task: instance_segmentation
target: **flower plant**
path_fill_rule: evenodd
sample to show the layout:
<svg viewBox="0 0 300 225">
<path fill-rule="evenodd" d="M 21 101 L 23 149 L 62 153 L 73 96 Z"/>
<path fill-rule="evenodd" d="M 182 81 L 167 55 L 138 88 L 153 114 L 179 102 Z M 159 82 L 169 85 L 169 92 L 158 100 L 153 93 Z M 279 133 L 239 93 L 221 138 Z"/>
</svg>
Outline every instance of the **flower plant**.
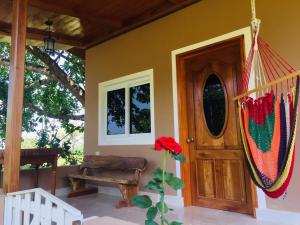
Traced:
<svg viewBox="0 0 300 225">
<path fill-rule="evenodd" d="M 145 195 L 137 195 L 132 198 L 132 203 L 139 208 L 143 208 L 148 209 L 146 216 L 145 225 L 159 225 L 156 221 L 160 221 L 160 225 L 179 225 L 183 223 L 175 221 L 170 222 L 167 220 L 166 215 L 169 211 L 172 211 L 165 202 L 165 193 L 166 185 L 177 191 L 184 187 L 184 182 L 180 178 L 176 177 L 173 173 L 167 172 L 167 162 L 169 158 L 180 161 L 181 162 L 185 162 L 185 157 L 181 154 L 182 150 L 181 146 L 171 137 L 161 137 L 156 140 L 154 147 L 154 150 L 162 153 L 162 168 L 157 168 L 153 173 L 150 180 L 145 187 L 147 189 L 158 192 L 160 196 L 159 202 L 154 203 L 149 196 Z"/>
</svg>

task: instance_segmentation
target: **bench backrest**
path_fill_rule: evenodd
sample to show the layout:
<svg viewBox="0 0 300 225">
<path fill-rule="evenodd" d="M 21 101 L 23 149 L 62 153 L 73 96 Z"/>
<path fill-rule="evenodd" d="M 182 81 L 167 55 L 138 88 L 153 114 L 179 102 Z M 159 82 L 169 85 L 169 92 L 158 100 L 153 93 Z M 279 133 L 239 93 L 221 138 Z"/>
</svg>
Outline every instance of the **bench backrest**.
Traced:
<svg viewBox="0 0 300 225">
<path fill-rule="evenodd" d="M 28 224 L 33 225 L 47 224 L 68 225 L 82 224 L 83 216 L 81 212 L 75 208 L 56 197 L 49 193 L 39 188 L 34 189 L 16 192 L 7 194 L 5 200 L 5 204 L 4 225 L 26 225 Z"/>
<path fill-rule="evenodd" d="M 130 157 L 110 156 L 103 156 L 89 155 L 85 155 L 81 167 L 82 168 L 98 169 L 115 170 L 129 171 L 130 170 L 137 170 L 144 171 L 147 166 L 147 161 L 145 158 L 135 157 Z"/>
</svg>

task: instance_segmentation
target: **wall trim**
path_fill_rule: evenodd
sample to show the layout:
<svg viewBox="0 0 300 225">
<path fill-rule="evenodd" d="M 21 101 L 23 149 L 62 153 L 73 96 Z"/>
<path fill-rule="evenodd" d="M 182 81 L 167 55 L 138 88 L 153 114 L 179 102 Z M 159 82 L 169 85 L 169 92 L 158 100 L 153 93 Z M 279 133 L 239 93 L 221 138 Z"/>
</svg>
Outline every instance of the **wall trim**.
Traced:
<svg viewBox="0 0 300 225">
<path fill-rule="evenodd" d="M 179 207 L 184 207 L 183 198 L 179 196 L 175 195 L 166 195 L 165 198 L 166 203 L 169 205 Z M 113 196 L 122 197 L 120 192 L 118 188 L 114 187 L 98 186 L 98 193 L 109 195 Z M 154 201 L 158 202 L 160 197 L 159 194 L 148 192 L 140 191 L 139 194 L 142 195 L 147 195 Z"/>
<path fill-rule="evenodd" d="M 172 74 L 173 102 L 174 124 L 174 135 L 175 139 L 179 142 L 179 117 L 178 100 L 177 79 L 177 66 L 176 59 L 177 55 L 191 51 L 197 49 L 210 45 L 218 43 L 227 40 L 240 36 L 244 36 L 244 43 L 245 55 L 247 56 L 251 48 L 252 38 L 251 26 L 247 26 L 249 27 L 242 28 L 238 30 L 207 40 L 194 44 L 178 49 L 171 51 L 172 69 Z M 266 208 L 266 199 L 265 195 L 261 193 L 262 191 L 257 187 L 257 196 L 258 208 L 262 208 L 262 209 Z M 176 175 L 181 178 L 181 167 L 180 163 L 176 163 Z M 182 191 L 180 190 L 177 192 L 177 196 L 182 197 Z"/>
<path fill-rule="evenodd" d="M 288 225 L 299 225 L 300 217 L 300 213 L 286 211 L 282 211 L 270 209 L 258 209 L 260 208 L 256 209 L 256 217 L 258 221 L 275 222 L 277 223 L 275 224 Z"/>
</svg>

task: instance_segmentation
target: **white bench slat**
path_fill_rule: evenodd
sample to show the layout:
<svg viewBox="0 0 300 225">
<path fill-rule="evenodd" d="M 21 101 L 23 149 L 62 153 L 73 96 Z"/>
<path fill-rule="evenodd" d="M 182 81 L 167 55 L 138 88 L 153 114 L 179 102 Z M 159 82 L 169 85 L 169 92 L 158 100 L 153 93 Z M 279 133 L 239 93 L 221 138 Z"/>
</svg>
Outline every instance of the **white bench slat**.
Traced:
<svg viewBox="0 0 300 225">
<path fill-rule="evenodd" d="M 39 188 L 30 190 L 18 192 L 8 194 L 5 200 L 5 216 L 4 214 L 5 225 L 50 225 L 55 222 L 58 225 L 72 225 L 76 221 L 82 223 L 83 217 L 82 213 L 78 210 L 47 192 Z M 29 220 L 32 218 L 32 221 Z"/>
<path fill-rule="evenodd" d="M 57 225 L 64 225 L 65 215 L 65 213 L 62 207 L 58 206 L 57 209 Z"/>
<path fill-rule="evenodd" d="M 52 219 L 51 220 L 52 210 L 52 202 L 47 199 L 46 200 L 45 205 L 42 205 L 41 207 L 41 211 L 42 225 L 51 225 Z"/>
<path fill-rule="evenodd" d="M 23 201 L 24 215 L 24 225 L 30 225 L 30 207 L 31 195 L 32 194 L 29 193 L 25 194 L 25 197 Z"/>
<path fill-rule="evenodd" d="M 31 210 L 33 214 L 33 220 L 31 224 L 32 225 L 39 225 L 41 221 L 40 215 L 41 211 L 41 197 L 40 193 L 36 192 L 38 193 L 35 193 L 34 200 L 33 204 L 31 204 L 32 208 L 31 209 L 33 210 Z"/>
<path fill-rule="evenodd" d="M 13 201 L 13 208 L 14 206 L 13 215 L 13 225 L 19 225 L 21 220 L 21 196 L 19 195 L 15 197 Z"/>
<path fill-rule="evenodd" d="M 4 218 L 4 224 L 12 224 L 12 219 L 13 217 L 12 218 L 13 209 L 12 211 L 13 205 L 13 197 L 6 197 L 5 202 Z"/>
</svg>

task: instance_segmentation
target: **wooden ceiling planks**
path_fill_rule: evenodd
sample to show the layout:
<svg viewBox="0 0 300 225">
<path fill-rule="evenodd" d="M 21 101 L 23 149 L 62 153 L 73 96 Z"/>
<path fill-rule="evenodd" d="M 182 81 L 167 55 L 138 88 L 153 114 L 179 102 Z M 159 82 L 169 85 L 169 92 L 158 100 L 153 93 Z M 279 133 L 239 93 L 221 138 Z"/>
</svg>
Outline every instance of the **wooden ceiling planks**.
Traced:
<svg viewBox="0 0 300 225">
<path fill-rule="evenodd" d="M 91 0 L 87 1 L 77 0 L 29 0 L 29 4 L 27 38 L 31 40 L 31 43 L 39 45 L 43 39 L 47 34 L 45 22 L 48 18 L 54 22 L 52 35 L 58 43 L 66 46 L 70 46 L 85 49 L 96 45 L 143 25 L 170 14 L 192 4 L 201 0 L 126 0 Z M 0 0 L 0 41 L 7 40 L 7 36 L 11 33 L 11 10 L 12 0 Z"/>
</svg>

